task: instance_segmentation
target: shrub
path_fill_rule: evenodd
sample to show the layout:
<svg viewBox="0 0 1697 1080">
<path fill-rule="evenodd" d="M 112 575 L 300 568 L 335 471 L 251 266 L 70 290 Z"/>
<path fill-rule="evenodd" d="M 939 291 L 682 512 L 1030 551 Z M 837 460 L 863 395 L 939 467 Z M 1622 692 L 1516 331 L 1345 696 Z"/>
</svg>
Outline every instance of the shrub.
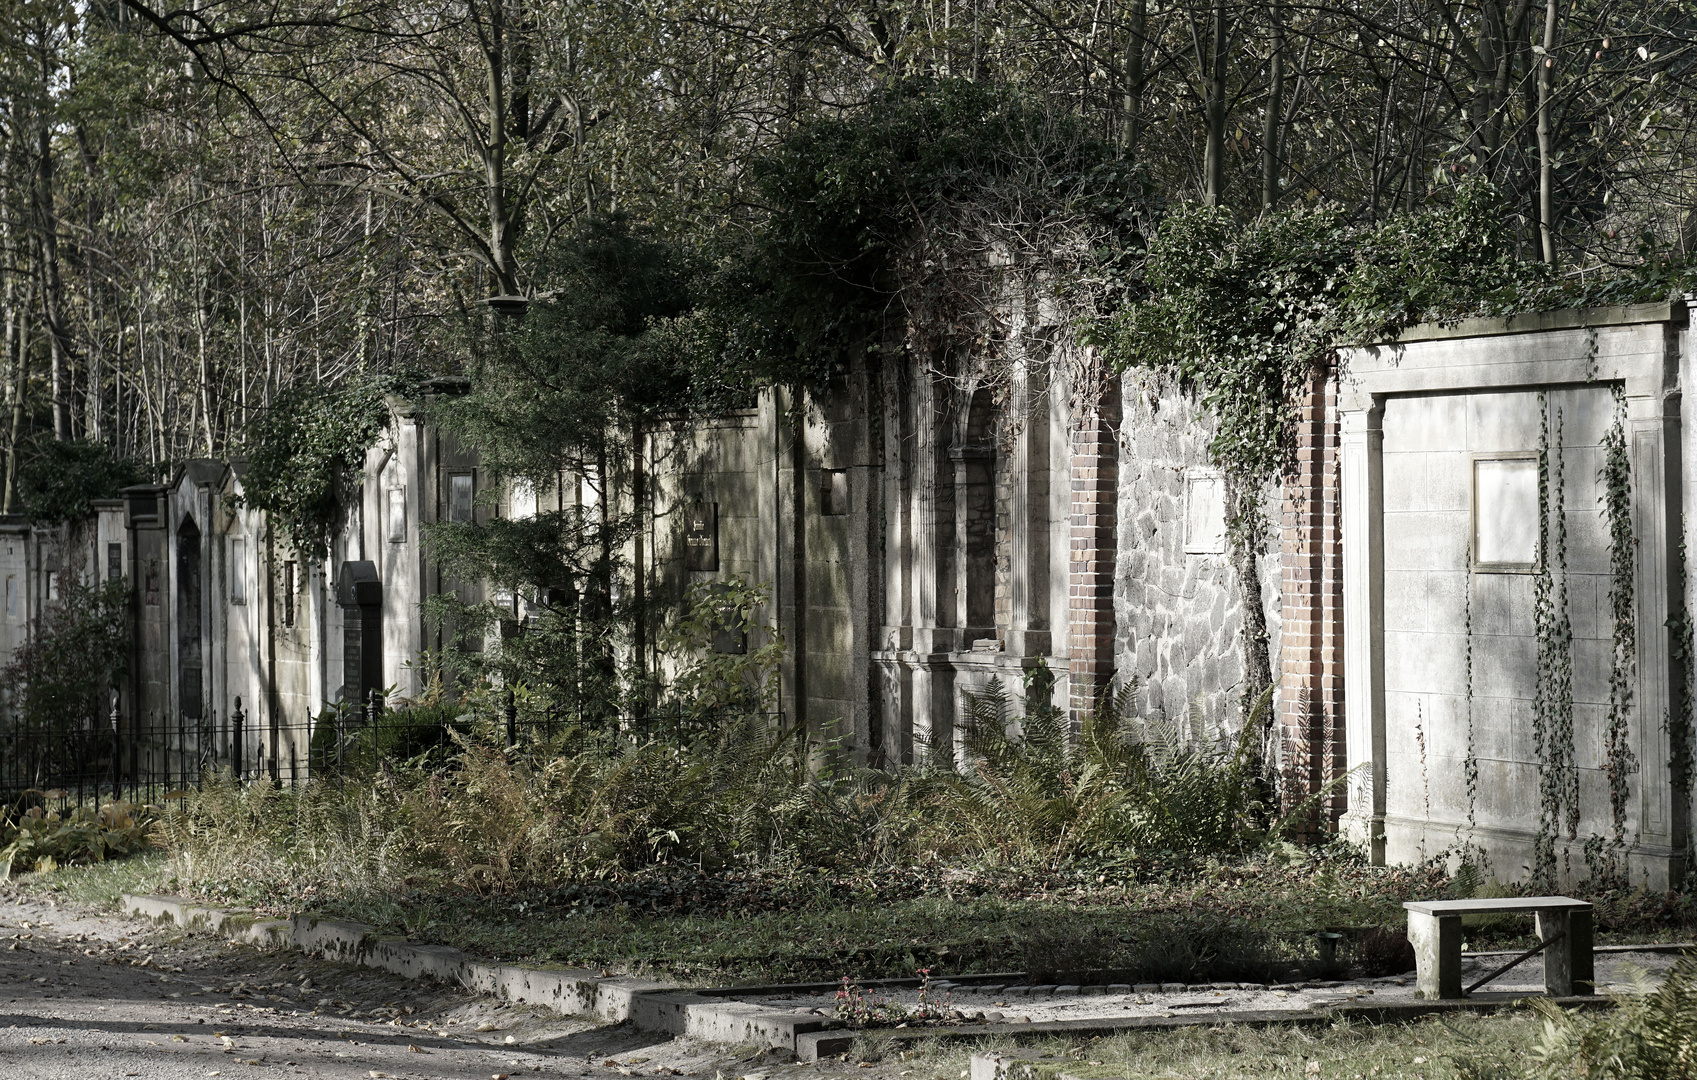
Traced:
<svg viewBox="0 0 1697 1080">
<path fill-rule="evenodd" d="M 135 853 L 149 846 L 152 826 L 157 817 L 154 807 L 125 802 L 109 802 L 97 808 L 78 806 L 67 813 L 51 812 L 38 805 L 0 820 L 0 879 L 9 879 L 14 871 L 45 873 L 71 862 L 98 862 Z"/>
<path fill-rule="evenodd" d="M 18 476 L 19 511 L 32 521 L 59 523 L 83 517 L 90 513 L 92 500 L 115 496 L 124 486 L 146 482 L 147 476 L 140 462 L 114 456 L 110 448 L 100 443 L 86 442 L 42 441 L 31 447 Z"/>
<path fill-rule="evenodd" d="M 433 719 L 446 740 L 421 749 L 420 727 L 343 728 L 340 761 L 300 790 L 281 792 L 213 776 L 166 827 L 182 880 L 202 886 L 296 895 L 313 886 L 382 894 L 400 887 L 451 887 L 484 894 L 553 889 L 573 882 L 627 880 L 653 867 L 691 867 L 702 875 L 777 865 L 845 869 L 969 862 L 1047 868 L 1094 857 L 1241 852 L 1265 841 L 1277 827 L 1261 821 L 1257 777 L 1243 738 L 1187 744 L 1174 729 L 1124 719 L 1124 701 L 1110 702 L 1086 723 L 1083 745 L 1072 746 L 1054 709 L 1031 708 L 1013 736 L 1004 691 L 994 685 L 967 702 L 970 766 L 933 761 L 892 773 L 840 767 L 799 729 L 774 723 L 760 712 L 719 714 L 715 723 L 663 738 L 571 725 L 554 736 L 508 747 L 496 694 L 468 696 L 457 705 L 397 712 L 396 718 Z M 315 761 L 336 762 L 336 726 L 323 723 L 313 741 Z M 732 709 L 759 708 L 761 700 L 725 692 Z M 734 689 L 747 683 L 734 669 L 718 680 Z M 1208 956 L 1244 950 L 1201 945 Z M 404 747 L 384 732 L 408 731 Z"/>
<path fill-rule="evenodd" d="M 1366 975 L 1376 977 L 1402 974 L 1415 969 L 1416 959 L 1413 947 L 1402 930 L 1388 927 L 1373 927 L 1363 932 L 1355 942 L 1356 960 Z"/>
<path fill-rule="evenodd" d="M 10 664 L 0 670 L 0 685 L 12 692 L 7 720 L 35 731 L 65 734 L 66 740 L 42 745 L 43 760 L 30 764 L 44 775 L 53 770 L 52 755 L 75 755 L 79 748 L 68 741 L 96 720 L 105 720 L 109 690 L 125 673 L 130 649 L 124 620 L 129 586 L 122 579 L 100 584 L 83 583 L 74 571 L 62 572 L 61 600 L 46 609 L 33 635 L 15 651 Z"/>
<path fill-rule="evenodd" d="M 1117 852 L 1229 852 L 1259 843 L 1270 834 L 1263 815 L 1252 743 L 1271 696 L 1264 693 L 1238 734 L 1191 740 L 1173 724 L 1130 716 L 1131 687 L 1104 701 L 1085 719 L 1078 743 L 1067 739 L 1060 711 L 1046 705 L 1028 708 L 1016 734 L 1005 689 L 993 678 L 983 692 L 965 694 L 963 720 L 969 764 L 961 773 L 948 772 L 940 782 L 938 824 L 954 836 L 956 850 L 1016 862 L 1044 861 Z"/>
</svg>

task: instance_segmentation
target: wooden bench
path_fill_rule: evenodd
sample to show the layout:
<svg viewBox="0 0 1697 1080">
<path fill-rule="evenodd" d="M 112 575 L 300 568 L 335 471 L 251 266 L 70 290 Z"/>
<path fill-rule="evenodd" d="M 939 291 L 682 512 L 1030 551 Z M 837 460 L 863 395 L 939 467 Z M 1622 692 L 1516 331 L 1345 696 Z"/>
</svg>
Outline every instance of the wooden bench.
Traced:
<svg viewBox="0 0 1697 1080">
<path fill-rule="evenodd" d="M 1417 969 L 1417 996 L 1427 999 L 1459 999 L 1465 996 L 1461 980 L 1462 916 L 1472 914 L 1533 913 L 1544 956 L 1545 991 L 1553 996 L 1587 995 L 1593 993 L 1592 904 L 1562 896 L 1406 902 L 1409 940 L 1415 949 Z"/>
</svg>

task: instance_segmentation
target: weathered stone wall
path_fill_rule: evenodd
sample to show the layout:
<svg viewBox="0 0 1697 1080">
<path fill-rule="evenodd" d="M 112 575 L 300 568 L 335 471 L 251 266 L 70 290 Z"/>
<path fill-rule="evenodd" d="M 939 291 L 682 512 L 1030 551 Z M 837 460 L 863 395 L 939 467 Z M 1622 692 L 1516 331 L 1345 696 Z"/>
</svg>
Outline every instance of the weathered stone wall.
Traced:
<svg viewBox="0 0 1697 1080">
<path fill-rule="evenodd" d="M 1175 720 L 1187 719 L 1193 707 L 1209 730 L 1234 729 L 1239 721 L 1244 680 L 1240 588 L 1224 546 L 1187 542 L 1186 514 L 1208 508 L 1187 506 L 1187 477 L 1218 478 L 1207 452 L 1215 423 L 1193 396 L 1167 379 L 1133 371 L 1122 380 L 1118 494 L 1118 546 L 1114 588 L 1117 671 L 1121 685 L 1137 679 L 1139 708 Z M 1279 567 L 1276 490 L 1266 496 L 1268 546 L 1259 559 L 1263 606 L 1268 624 L 1270 656 L 1279 657 Z M 1223 483 L 1192 486 L 1188 494 L 1196 501 L 1224 493 Z"/>
</svg>

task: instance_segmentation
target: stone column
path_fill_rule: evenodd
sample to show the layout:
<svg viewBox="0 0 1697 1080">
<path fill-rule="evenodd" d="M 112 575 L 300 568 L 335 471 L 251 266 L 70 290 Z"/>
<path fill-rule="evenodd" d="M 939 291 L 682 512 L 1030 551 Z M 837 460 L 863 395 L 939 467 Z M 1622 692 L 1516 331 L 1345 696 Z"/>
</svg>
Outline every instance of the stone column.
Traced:
<svg viewBox="0 0 1697 1080">
<path fill-rule="evenodd" d="M 1049 605 L 1049 512 L 1050 456 L 1047 387 L 1032 387 L 1030 369 L 1023 364 L 1017 369 L 1010 408 L 1023 418 L 1009 455 L 1007 469 L 1011 476 L 1007 513 L 1009 562 L 1007 655 L 1011 658 L 1041 657 L 1051 653 Z"/>
<path fill-rule="evenodd" d="M 1341 469 L 1341 534 L 1343 554 L 1344 715 L 1346 722 L 1345 751 L 1351 778 L 1348 782 L 1348 806 L 1341 823 L 1346 836 L 1367 847 L 1372 863 L 1382 865 L 1385 858 L 1385 716 L 1382 641 L 1383 617 L 1382 404 L 1369 395 L 1352 395 L 1339 401 Z"/>
<path fill-rule="evenodd" d="M 1281 622 L 1277 719 L 1281 744 L 1281 801 L 1286 812 L 1321 790 L 1347 769 L 1344 735 L 1342 544 L 1339 530 L 1338 437 L 1335 384 L 1328 369 L 1314 368 L 1295 404 L 1295 463 L 1283 487 L 1281 546 Z M 1312 838 L 1334 826 L 1345 802 L 1343 791 L 1328 795 L 1300 830 Z"/>
<path fill-rule="evenodd" d="M 1115 622 L 1113 594 L 1117 547 L 1118 430 L 1120 418 L 1119 381 L 1106 379 L 1098 402 L 1075 420 L 1072 437 L 1071 466 L 1069 588 L 1069 687 L 1071 720 L 1076 726 L 1113 681 Z"/>
<path fill-rule="evenodd" d="M 953 668 L 947 655 L 957 647 L 957 631 L 953 628 L 955 552 L 954 466 L 949 457 L 952 429 L 948 396 L 953 384 L 937 376 L 922 372 L 915 375 L 914 407 L 913 472 L 910 488 L 912 553 L 911 558 L 912 649 L 915 654 L 911 690 L 913 720 L 910 728 L 917 753 L 953 746 L 955 707 Z"/>
</svg>

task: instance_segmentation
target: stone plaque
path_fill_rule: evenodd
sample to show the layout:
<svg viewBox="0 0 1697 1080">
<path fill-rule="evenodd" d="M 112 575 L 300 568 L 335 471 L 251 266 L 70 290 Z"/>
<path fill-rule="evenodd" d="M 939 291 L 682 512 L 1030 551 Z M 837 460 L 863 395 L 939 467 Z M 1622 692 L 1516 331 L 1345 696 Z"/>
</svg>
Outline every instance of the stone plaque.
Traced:
<svg viewBox="0 0 1697 1080">
<path fill-rule="evenodd" d="M 715 572 L 719 570 L 719 555 L 717 513 L 717 503 L 698 500 L 686 510 L 685 557 L 685 570 Z"/>
<path fill-rule="evenodd" d="M 823 469 L 821 473 L 821 514 L 828 516 L 842 516 L 850 513 L 849 483 L 848 470 L 840 469 Z"/>
<path fill-rule="evenodd" d="M 1473 461 L 1473 567 L 1480 570 L 1528 571 L 1536 568 L 1538 557 L 1538 468 L 1535 456 L 1480 458 Z"/>
<path fill-rule="evenodd" d="M 391 543 L 404 543 L 407 539 L 406 489 L 400 485 L 386 489 L 386 540 Z"/>
<path fill-rule="evenodd" d="M 1224 480 L 1220 475 L 1193 471 L 1185 477 L 1185 551 L 1189 554 L 1224 554 L 1226 542 Z"/>
<path fill-rule="evenodd" d="M 229 564 L 227 568 L 227 581 L 229 601 L 233 604 L 246 604 L 245 577 L 245 540 L 241 538 L 231 538 L 229 549 Z"/>
<path fill-rule="evenodd" d="M 470 473 L 455 473 L 449 475 L 449 522 L 472 522 L 474 517 L 474 476 Z"/>
</svg>

